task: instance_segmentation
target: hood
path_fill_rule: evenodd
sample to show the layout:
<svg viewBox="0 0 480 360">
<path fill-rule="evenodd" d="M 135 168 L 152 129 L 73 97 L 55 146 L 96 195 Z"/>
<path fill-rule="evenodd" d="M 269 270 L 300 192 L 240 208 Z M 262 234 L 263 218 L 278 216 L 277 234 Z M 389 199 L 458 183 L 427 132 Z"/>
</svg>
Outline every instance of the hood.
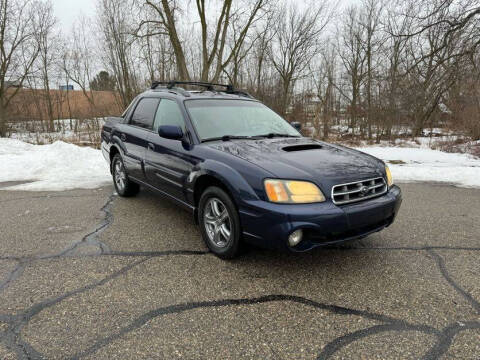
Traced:
<svg viewBox="0 0 480 360">
<path fill-rule="evenodd" d="M 384 176 L 384 166 L 381 160 L 355 150 L 307 138 L 277 138 L 273 139 L 251 140 L 233 140 L 225 142 L 217 142 L 206 145 L 217 150 L 227 153 L 257 165 L 269 172 L 275 177 L 287 179 L 302 179 L 312 181 L 328 191 L 331 186 L 342 183 L 357 181 L 380 176 Z"/>
</svg>

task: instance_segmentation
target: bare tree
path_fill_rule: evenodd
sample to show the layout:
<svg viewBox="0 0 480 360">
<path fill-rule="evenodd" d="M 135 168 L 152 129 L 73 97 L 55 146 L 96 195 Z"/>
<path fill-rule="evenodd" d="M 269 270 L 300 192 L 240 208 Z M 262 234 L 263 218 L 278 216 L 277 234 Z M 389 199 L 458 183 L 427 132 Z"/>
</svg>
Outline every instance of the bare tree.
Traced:
<svg viewBox="0 0 480 360">
<path fill-rule="evenodd" d="M 343 64 L 345 71 L 343 76 L 347 82 L 347 88 L 343 90 L 342 86 L 337 87 L 348 101 L 348 111 L 350 115 L 350 127 L 354 135 L 360 113 L 360 105 L 361 87 L 364 81 L 365 73 L 365 56 L 362 45 L 362 39 L 364 38 L 363 27 L 359 25 L 358 10 L 356 7 L 351 7 L 346 11 L 344 23 L 342 24 L 341 33 L 339 37 L 338 52 L 340 58 Z"/>
<path fill-rule="evenodd" d="M 435 28 L 438 44 L 436 47 L 431 49 L 431 53 L 424 54 L 426 57 L 434 55 L 448 48 L 453 39 L 458 38 L 461 33 L 462 45 L 450 52 L 449 57 L 454 57 L 463 56 L 467 54 L 473 54 L 480 45 L 480 3 L 476 0 L 465 0 L 461 1 L 447 0 L 434 0 L 426 2 L 421 2 L 410 0 L 402 3 L 397 15 L 409 17 L 415 20 L 409 30 L 405 32 L 394 33 L 393 36 L 412 37 L 416 37 L 426 33 Z"/>
<path fill-rule="evenodd" d="M 248 71 L 246 71 L 247 85 L 250 91 L 252 91 L 255 96 L 265 101 L 269 81 L 271 77 L 271 64 L 269 63 L 268 52 L 275 33 L 274 33 L 272 25 L 276 18 L 276 17 L 272 11 L 259 28 L 257 28 L 253 37 L 255 40 L 251 42 L 252 46 L 247 54 L 246 65 L 248 67 Z M 271 88 L 268 93 L 272 93 Z"/>
<path fill-rule="evenodd" d="M 9 104 L 23 86 L 27 78 L 31 73 L 35 61 L 39 52 L 39 46 L 34 32 L 38 28 L 40 11 L 38 3 L 32 0 L 0 0 L 0 136 L 5 136 L 6 132 L 7 111 Z"/>
<path fill-rule="evenodd" d="M 200 20 L 201 40 L 201 68 L 199 76 L 201 80 L 218 81 L 219 77 L 235 56 L 237 56 L 244 43 L 248 33 L 253 24 L 263 15 L 264 10 L 267 6 L 268 0 L 243 1 L 233 2 L 233 0 L 226 0 L 221 3 L 219 14 L 213 24 L 208 20 L 213 14 L 215 10 L 208 10 L 205 0 L 196 0 L 197 14 Z M 139 36 L 157 36 L 168 35 L 174 53 L 177 67 L 178 77 L 183 80 L 191 79 L 191 75 L 187 65 L 186 53 L 178 29 L 177 15 L 182 11 L 176 1 L 162 0 L 158 2 L 151 0 L 145 0 L 145 4 L 155 16 L 141 21 L 135 33 Z M 233 19 L 237 25 L 238 35 L 227 53 L 227 40 L 232 27 Z M 210 31 L 211 26 L 214 30 Z"/>
<path fill-rule="evenodd" d="M 408 104 L 409 113 L 411 117 L 412 129 L 412 136 L 415 137 L 421 135 L 425 126 L 435 112 L 450 88 L 455 83 L 457 74 L 456 64 L 463 59 L 459 57 L 451 57 L 451 52 L 458 50 L 458 39 L 452 38 L 446 48 L 443 44 L 443 39 L 437 35 L 439 30 L 435 27 L 431 27 L 426 31 L 421 33 L 421 35 L 412 39 L 409 43 L 408 51 L 409 59 L 408 70 L 406 78 L 408 80 L 404 88 L 406 104 Z"/>
<path fill-rule="evenodd" d="M 316 89 L 316 93 L 319 99 L 319 106 L 317 112 L 315 128 L 319 129 L 321 124 L 322 126 L 323 139 L 328 140 L 331 122 L 335 109 L 336 95 L 335 97 L 336 69 L 337 54 L 333 46 L 326 46 L 322 52 L 320 61 L 317 70 L 312 70 L 312 77 Z"/>
<path fill-rule="evenodd" d="M 385 70 L 385 84 L 387 103 L 384 120 L 384 129 L 385 135 L 390 141 L 392 138 L 392 129 L 394 124 L 400 124 L 401 119 L 400 110 L 400 102 L 402 75 L 407 71 L 404 67 L 406 47 L 408 43 L 406 37 L 388 36 L 384 45 L 387 67 Z M 411 18 L 407 17 L 399 17 L 389 10 L 385 25 L 387 34 L 398 33 L 405 33 L 411 24 Z"/>
<path fill-rule="evenodd" d="M 129 16 L 132 3 L 127 0 L 101 0 L 98 7 L 99 15 L 98 21 L 101 34 L 101 43 L 106 51 L 104 55 L 104 60 L 105 64 L 113 73 L 117 80 L 117 87 L 124 107 L 127 107 L 136 95 L 138 87 L 134 64 L 135 60 L 135 53 L 134 44 L 135 38 L 132 34 L 132 20 Z"/>
<path fill-rule="evenodd" d="M 150 83 L 155 80 L 166 81 L 175 77 L 176 70 L 175 57 L 170 45 L 168 37 L 164 36 L 147 36 L 138 38 L 140 50 L 139 55 L 139 61 L 144 63 L 147 72 L 146 76 Z"/>
<path fill-rule="evenodd" d="M 318 54 L 320 47 L 320 37 L 323 31 L 332 17 L 325 2 L 318 2 L 302 10 L 293 5 L 288 8 L 283 8 L 278 11 L 276 20 L 274 24 L 274 41 L 269 51 L 269 57 L 274 67 L 280 76 L 282 83 L 282 95 L 280 112 L 283 116 L 286 113 L 290 98 L 290 93 L 295 83 L 304 73 L 312 59 Z"/>
<path fill-rule="evenodd" d="M 366 80 L 365 84 L 366 100 L 366 120 L 368 132 L 368 139 L 372 140 L 372 126 L 374 114 L 372 99 L 372 88 L 374 80 L 374 55 L 379 52 L 379 49 L 382 44 L 384 39 L 380 38 L 377 36 L 381 13 L 383 9 L 383 4 L 378 0 L 364 0 L 363 7 L 363 11 L 360 17 L 360 23 L 364 30 L 363 33 L 365 37 L 361 39 L 366 61 L 366 72 L 365 76 Z"/>
<path fill-rule="evenodd" d="M 168 36 L 175 55 L 178 77 L 181 80 L 186 80 L 190 79 L 190 75 L 187 66 L 184 50 L 177 29 L 177 22 L 175 17 L 178 9 L 175 1 L 163 0 L 156 2 L 152 0 L 139 0 L 140 6 L 145 5 L 150 12 L 153 12 L 154 16 L 141 20 L 135 32 L 136 35 L 141 37 L 152 36 Z M 146 29 L 145 29 L 145 25 L 149 25 Z"/>
<path fill-rule="evenodd" d="M 38 3 L 39 13 L 39 17 L 38 28 L 36 28 L 35 33 L 39 47 L 38 67 L 40 71 L 44 93 L 44 102 L 46 103 L 47 117 L 47 131 L 54 132 L 54 100 L 51 91 L 51 77 L 55 74 L 56 70 L 55 66 L 57 54 L 59 49 L 59 40 L 58 36 L 55 32 L 56 20 L 53 13 L 53 8 L 50 2 L 45 3 Z"/>
<path fill-rule="evenodd" d="M 96 19 L 83 19 L 74 25 L 71 36 L 63 38 L 57 33 L 50 0 L 0 0 L 0 136 L 5 134 L 7 115 L 19 118 L 22 108 L 23 96 L 16 96 L 22 86 L 31 88 L 32 106 L 22 117 L 49 119 L 45 130 L 53 131 L 54 118 L 64 111 L 64 99 L 71 110 L 76 107 L 66 92 L 51 91 L 53 82 L 62 76 L 62 82 L 73 83 L 80 88 L 95 113 L 102 108 L 102 100 L 93 89 L 114 89 L 116 105 L 125 107 L 145 84 L 154 80 L 193 79 L 216 82 L 227 82 L 243 87 L 282 115 L 312 121 L 318 133 L 326 139 L 335 134 L 331 124 L 348 123 L 348 136 L 360 136 L 372 140 L 393 139 L 402 126 L 414 137 L 421 135 L 425 129 L 445 123 L 478 139 L 480 128 L 479 108 L 480 0 L 387 1 L 383 0 L 363 0 L 334 19 L 332 2 L 307 0 L 300 1 L 282 0 L 98 0 Z M 108 86 L 99 86 L 93 76 L 103 69 L 109 73 Z M 64 54 L 59 71 L 55 58 L 57 53 Z M 65 44 L 61 50 L 56 50 L 58 41 Z"/>
<path fill-rule="evenodd" d="M 229 46 L 230 52 L 233 56 L 229 65 L 224 68 L 223 71 L 226 75 L 230 84 L 234 85 L 236 87 L 242 86 L 247 80 L 249 71 L 245 71 L 246 60 L 258 41 L 264 41 L 269 34 L 268 25 L 272 17 L 273 12 L 269 12 L 266 17 L 266 20 L 256 24 L 255 28 L 250 33 L 243 41 L 240 41 L 240 37 L 244 36 L 242 29 L 243 25 L 240 14 L 233 16 L 231 22 L 232 25 L 231 38 L 227 40 L 227 45 Z M 233 48 L 241 43 L 237 50 Z"/>
<path fill-rule="evenodd" d="M 216 65 L 212 77 L 212 81 L 217 81 L 221 73 L 234 58 L 238 58 L 252 24 L 260 18 L 268 0 L 257 0 L 253 2 L 246 2 L 232 12 L 232 0 L 225 0 L 223 4 L 222 11 L 216 25 L 211 48 L 208 48 L 208 26 L 206 18 L 205 0 L 196 0 L 198 12 L 200 18 L 202 31 L 202 67 L 201 80 L 207 80 L 210 78 L 211 68 L 216 58 Z M 224 56 L 229 27 L 232 28 L 235 36 L 232 39 L 232 45 L 229 53 Z"/>
<path fill-rule="evenodd" d="M 89 88 L 89 84 L 93 79 L 97 65 L 95 61 L 96 58 L 93 47 L 91 46 L 92 40 L 91 34 L 88 30 L 92 28 L 92 22 L 85 18 L 81 18 L 73 27 L 71 39 L 65 45 L 65 50 L 62 61 L 62 69 L 68 79 L 80 87 L 84 95 L 92 107 L 95 107 L 94 93 Z"/>
</svg>

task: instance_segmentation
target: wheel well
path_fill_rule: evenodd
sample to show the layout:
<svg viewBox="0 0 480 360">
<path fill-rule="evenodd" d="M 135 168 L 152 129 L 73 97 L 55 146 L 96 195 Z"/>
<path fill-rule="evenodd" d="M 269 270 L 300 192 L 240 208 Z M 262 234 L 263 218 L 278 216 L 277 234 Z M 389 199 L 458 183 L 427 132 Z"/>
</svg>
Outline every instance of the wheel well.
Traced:
<svg viewBox="0 0 480 360">
<path fill-rule="evenodd" d="M 119 151 L 117 147 L 115 146 L 111 146 L 109 155 L 110 161 L 110 172 L 112 172 L 112 168 L 111 164 L 114 156 L 119 153 Z"/>
<path fill-rule="evenodd" d="M 195 221 L 197 221 L 198 207 L 200 199 L 202 194 L 208 187 L 215 186 L 220 188 L 226 192 L 230 197 L 235 206 L 237 205 L 234 198 L 226 185 L 222 181 L 215 177 L 210 175 L 203 175 L 197 179 L 195 183 L 194 190 L 195 212 Z"/>
<path fill-rule="evenodd" d="M 220 188 L 226 192 L 232 199 L 232 201 L 235 201 L 226 185 L 216 177 L 209 175 L 203 175 L 197 179 L 195 183 L 194 192 L 195 206 L 198 206 L 202 193 L 210 186 L 215 186 Z"/>
</svg>

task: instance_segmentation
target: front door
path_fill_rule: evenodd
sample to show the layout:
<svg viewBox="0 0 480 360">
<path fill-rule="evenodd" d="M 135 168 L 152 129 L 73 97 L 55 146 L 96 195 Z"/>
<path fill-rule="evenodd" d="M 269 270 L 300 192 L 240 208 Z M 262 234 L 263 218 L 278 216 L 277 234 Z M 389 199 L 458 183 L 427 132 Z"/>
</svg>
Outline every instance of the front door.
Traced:
<svg viewBox="0 0 480 360">
<path fill-rule="evenodd" d="M 147 180 L 151 185 L 168 194 L 182 201 L 186 201 L 186 195 L 184 189 L 184 185 L 188 176 L 197 162 L 197 159 L 191 155 L 190 146 L 179 140 L 174 140 L 163 138 L 158 135 L 158 128 L 162 125 L 176 125 L 181 127 L 185 134 L 186 128 L 184 118 L 179 106 L 176 101 L 168 99 L 161 99 L 155 118 L 153 129 L 148 139 L 148 147 L 145 160 L 145 168 Z"/>
</svg>

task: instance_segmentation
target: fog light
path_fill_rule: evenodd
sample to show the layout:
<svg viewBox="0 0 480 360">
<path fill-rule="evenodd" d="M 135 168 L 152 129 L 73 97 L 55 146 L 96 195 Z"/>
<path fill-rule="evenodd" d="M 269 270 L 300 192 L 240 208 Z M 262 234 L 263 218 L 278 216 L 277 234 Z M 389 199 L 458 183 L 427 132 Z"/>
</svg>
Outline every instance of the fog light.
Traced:
<svg viewBox="0 0 480 360">
<path fill-rule="evenodd" d="M 296 246 L 302 239 L 303 235 L 303 231 L 300 229 L 298 229 L 290 234 L 288 238 L 289 245 L 292 247 Z"/>
</svg>

